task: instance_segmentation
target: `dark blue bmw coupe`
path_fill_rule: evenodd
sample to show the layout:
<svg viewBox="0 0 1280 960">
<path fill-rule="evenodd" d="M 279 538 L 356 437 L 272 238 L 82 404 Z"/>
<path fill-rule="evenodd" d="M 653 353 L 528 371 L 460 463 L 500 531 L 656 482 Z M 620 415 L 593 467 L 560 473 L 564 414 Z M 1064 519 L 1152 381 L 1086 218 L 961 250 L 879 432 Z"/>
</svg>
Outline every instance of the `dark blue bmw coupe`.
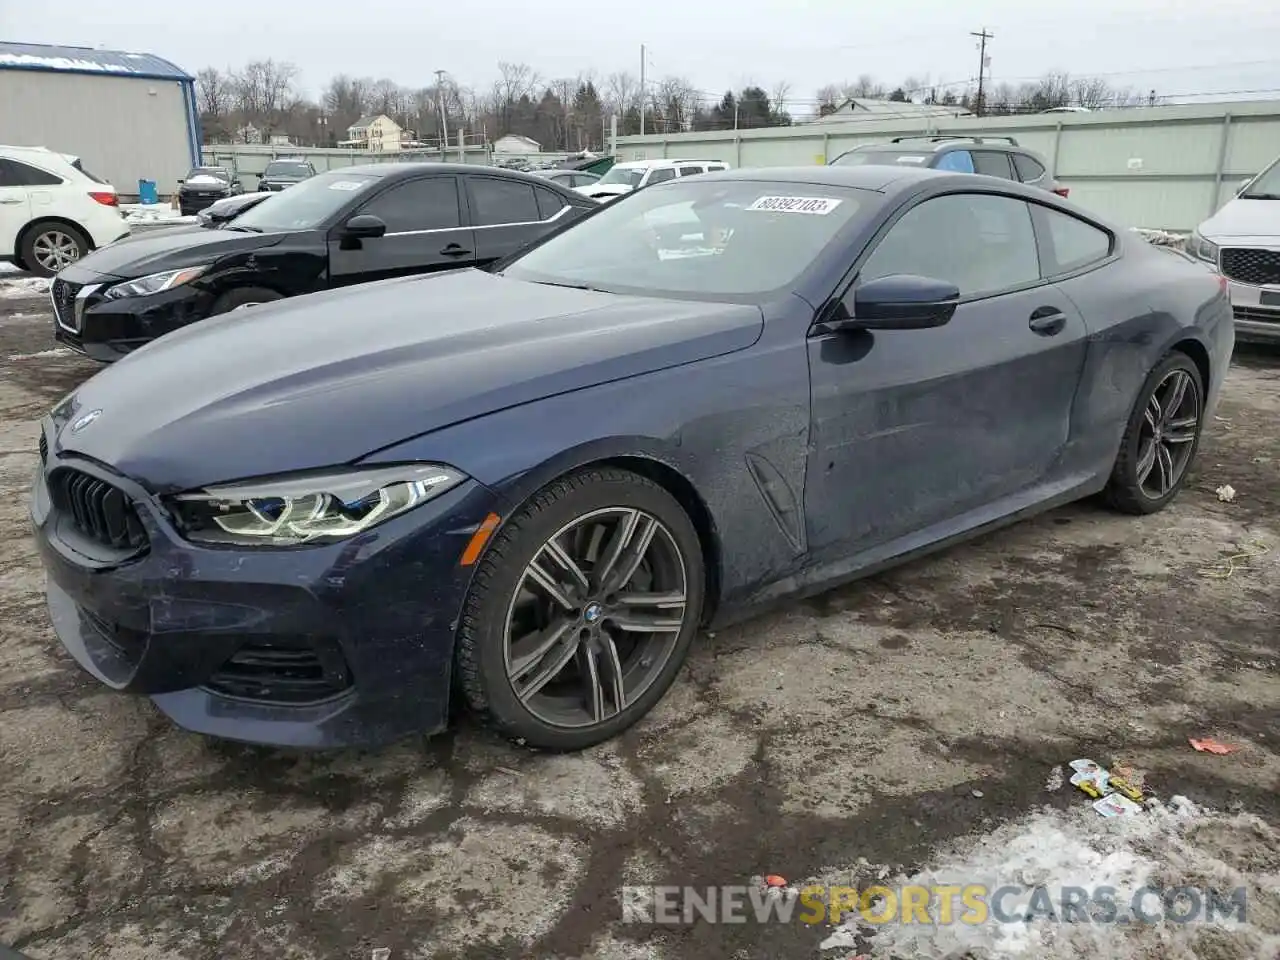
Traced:
<svg viewBox="0 0 1280 960">
<path fill-rule="evenodd" d="M 784 597 L 814 592 L 1053 506 L 1101 492 L 1115 508 L 1138 515 L 1162 509 L 1179 491 L 1224 381 L 1235 335 L 1223 282 L 1202 265 L 1100 221 L 1056 196 L 1001 179 L 865 165 L 734 171 L 656 185 L 610 205 L 489 271 L 466 270 L 347 288 L 235 312 L 165 336 L 89 380 L 45 419 L 31 511 L 48 576 L 48 607 L 59 638 L 84 669 L 112 688 L 146 694 L 179 725 L 223 738 L 303 746 L 363 745 L 444 726 L 453 694 L 510 737 L 537 748 L 576 749 L 607 739 L 637 721 L 666 693 L 700 627 L 738 618 Z"/>
</svg>

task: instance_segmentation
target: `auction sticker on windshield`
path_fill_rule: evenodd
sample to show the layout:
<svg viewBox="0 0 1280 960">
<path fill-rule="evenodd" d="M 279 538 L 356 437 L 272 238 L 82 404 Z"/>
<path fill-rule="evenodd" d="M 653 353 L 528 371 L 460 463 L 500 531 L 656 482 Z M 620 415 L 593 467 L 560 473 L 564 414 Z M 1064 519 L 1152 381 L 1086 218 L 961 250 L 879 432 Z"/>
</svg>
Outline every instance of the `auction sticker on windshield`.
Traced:
<svg viewBox="0 0 1280 960">
<path fill-rule="evenodd" d="M 832 198 L 806 197 L 764 196 L 755 201 L 746 209 L 752 211 L 782 212 L 814 215 L 826 215 L 833 211 L 843 200 Z"/>
<path fill-rule="evenodd" d="M 365 184 L 360 181 L 336 181 L 329 185 L 329 189 L 333 190 L 352 191 L 360 189 Z"/>
</svg>

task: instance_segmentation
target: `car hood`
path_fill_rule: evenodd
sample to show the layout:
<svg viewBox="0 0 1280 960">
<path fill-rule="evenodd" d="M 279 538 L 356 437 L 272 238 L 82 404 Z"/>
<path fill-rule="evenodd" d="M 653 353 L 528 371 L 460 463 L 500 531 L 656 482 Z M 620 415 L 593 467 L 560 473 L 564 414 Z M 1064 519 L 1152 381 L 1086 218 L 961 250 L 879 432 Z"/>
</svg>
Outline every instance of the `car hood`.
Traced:
<svg viewBox="0 0 1280 960">
<path fill-rule="evenodd" d="M 233 480 L 345 464 L 386 447 L 464 420 L 554 395 L 714 357 L 749 347 L 763 331 L 762 312 L 755 306 L 631 297 L 527 283 L 471 269 L 381 282 L 305 296 L 233 312 L 176 331 L 144 347 L 95 375 L 57 408 L 61 447 L 111 466 L 159 493 Z M 103 411 L 77 434 L 61 428 L 95 410 Z"/>
<path fill-rule="evenodd" d="M 1280 243 L 1280 200 L 1266 200 L 1235 198 L 1222 207 L 1216 214 L 1200 225 L 1199 231 L 1202 236 L 1215 243 L 1223 240 Z"/>
<path fill-rule="evenodd" d="M 200 264 L 228 254 L 274 246 L 285 234 L 259 234 L 239 231 L 201 229 L 198 225 L 186 229 L 164 229 L 132 235 L 126 239 L 94 251 L 58 274 L 62 279 L 76 283 L 98 282 L 104 277 L 130 279 L 162 271 Z"/>
</svg>

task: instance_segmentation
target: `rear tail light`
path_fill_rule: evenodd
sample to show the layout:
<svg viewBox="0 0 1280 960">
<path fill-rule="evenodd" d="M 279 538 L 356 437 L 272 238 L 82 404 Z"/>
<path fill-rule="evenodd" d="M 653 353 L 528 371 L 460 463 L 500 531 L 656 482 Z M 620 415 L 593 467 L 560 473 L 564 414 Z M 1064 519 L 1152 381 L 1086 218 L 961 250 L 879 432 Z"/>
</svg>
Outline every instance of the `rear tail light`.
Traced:
<svg viewBox="0 0 1280 960">
<path fill-rule="evenodd" d="M 90 192 L 89 195 L 92 199 L 101 204 L 107 206 L 114 207 L 118 206 L 118 197 L 116 193 L 112 192 Z"/>
<path fill-rule="evenodd" d="M 1058 185 L 1053 188 L 1052 192 L 1064 198 L 1068 198 L 1070 190 L 1066 187 Z"/>
</svg>

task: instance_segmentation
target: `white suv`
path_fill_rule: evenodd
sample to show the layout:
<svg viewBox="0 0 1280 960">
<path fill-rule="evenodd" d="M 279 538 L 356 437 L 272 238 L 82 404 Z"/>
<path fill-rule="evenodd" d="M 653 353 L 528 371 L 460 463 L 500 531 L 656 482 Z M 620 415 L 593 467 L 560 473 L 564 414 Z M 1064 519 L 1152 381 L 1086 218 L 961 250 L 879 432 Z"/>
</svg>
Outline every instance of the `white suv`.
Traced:
<svg viewBox="0 0 1280 960">
<path fill-rule="evenodd" d="M 85 171 L 77 158 L 40 147 L 0 146 L 0 261 L 9 261 L 38 276 L 52 276 L 94 248 L 101 247 L 129 234 L 129 228 L 119 207 L 116 189 Z"/>
<path fill-rule="evenodd" d="M 648 185 L 680 177 L 725 170 L 730 167 L 727 163 L 715 161 L 678 159 L 634 161 L 617 163 L 598 180 L 588 185 L 574 188 L 580 193 L 603 202 L 621 196 Z"/>
<path fill-rule="evenodd" d="M 1188 241 L 1188 252 L 1210 264 L 1228 280 L 1237 339 L 1280 342 L 1280 158 L 1264 171 L 1241 186 L 1235 197 L 1197 228 Z"/>
</svg>

